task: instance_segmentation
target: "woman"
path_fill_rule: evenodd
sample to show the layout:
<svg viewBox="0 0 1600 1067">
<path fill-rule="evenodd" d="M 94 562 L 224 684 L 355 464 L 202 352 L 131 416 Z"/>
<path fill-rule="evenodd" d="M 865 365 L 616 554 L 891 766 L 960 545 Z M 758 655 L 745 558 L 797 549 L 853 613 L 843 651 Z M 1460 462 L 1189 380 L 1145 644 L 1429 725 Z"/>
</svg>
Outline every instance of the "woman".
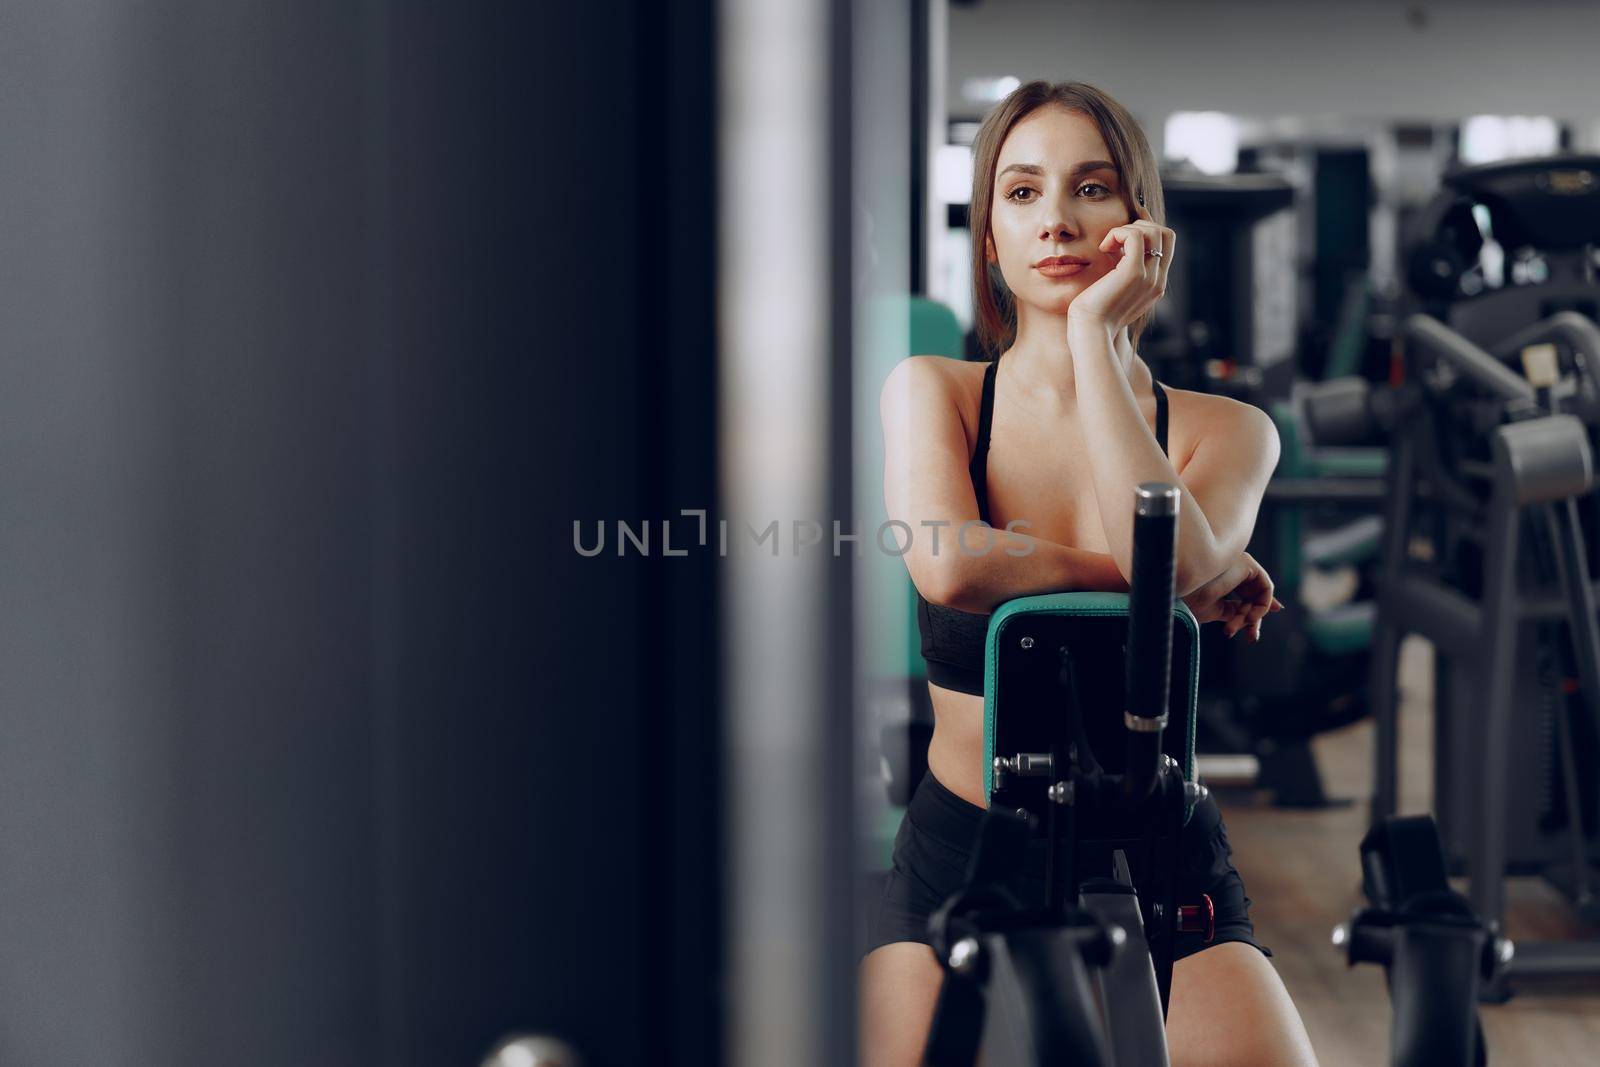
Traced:
<svg viewBox="0 0 1600 1067">
<path fill-rule="evenodd" d="M 1126 590 L 1129 575 L 1134 486 L 1145 481 L 1182 486 L 1176 574 L 1178 590 L 1200 619 L 1257 640 L 1265 615 L 1277 608 L 1270 578 L 1244 551 L 1279 450 L 1276 432 L 1264 412 L 1225 398 L 1160 387 L 1137 352 L 1136 341 L 1164 287 L 1173 247 L 1155 161 L 1142 130 L 1123 107 L 1091 85 L 1035 82 L 1019 87 L 990 114 L 976 140 L 972 202 L 973 273 L 980 337 L 997 358 L 989 364 L 914 356 L 895 367 L 882 392 L 888 514 L 917 531 L 905 558 L 919 596 L 919 616 L 936 724 L 925 774 L 895 842 L 893 871 L 873 919 L 872 947 L 861 965 L 863 1065 L 918 1064 L 943 974 L 924 933 L 928 915 L 959 885 L 983 805 L 983 643 L 989 611 L 1015 596 L 1071 589 Z M 1216 936 L 1181 935 L 1175 957 L 1167 1030 L 1173 1064 L 1315 1065 L 1303 1024 L 1251 927 L 1245 895 L 1214 800 L 1199 805 L 1183 834 L 1180 885 L 1186 900 L 1209 894 L 1216 909 Z M 963 523 L 979 520 L 995 529 L 968 528 L 960 549 L 954 540 Z M 942 545 L 927 535 L 947 520 Z M 1007 296 L 997 302 L 993 281 L 1002 280 Z"/>
</svg>

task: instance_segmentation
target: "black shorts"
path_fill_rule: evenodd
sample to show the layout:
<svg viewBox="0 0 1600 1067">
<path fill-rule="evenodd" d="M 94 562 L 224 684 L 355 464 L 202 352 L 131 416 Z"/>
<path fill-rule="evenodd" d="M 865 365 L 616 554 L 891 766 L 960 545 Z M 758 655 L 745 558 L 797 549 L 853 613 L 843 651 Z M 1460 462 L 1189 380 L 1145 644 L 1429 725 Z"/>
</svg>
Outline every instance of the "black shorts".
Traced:
<svg viewBox="0 0 1600 1067">
<path fill-rule="evenodd" d="M 971 843 L 975 841 L 984 810 L 958 797 L 926 772 L 917 787 L 893 844 L 893 866 L 879 900 L 869 913 L 867 951 L 896 941 L 928 943 L 927 919 L 964 881 Z M 1231 860 L 1231 850 L 1216 800 L 1208 797 L 1196 806 L 1180 837 L 1182 854 L 1178 883 L 1180 902 L 1198 901 L 1203 893 L 1211 896 L 1215 916 L 1214 935 L 1208 943 L 1203 932 L 1178 933 L 1173 959 L 1182 959 L 1212 945 L 1228 942 L 1247 942 L 1269 956 L 1273 954 L 1255 939 L 1244 885 Z M 1042 870 L 1024 869 L 1021 900 L 1044 900 L 1044 882 Z"/>
</svg>

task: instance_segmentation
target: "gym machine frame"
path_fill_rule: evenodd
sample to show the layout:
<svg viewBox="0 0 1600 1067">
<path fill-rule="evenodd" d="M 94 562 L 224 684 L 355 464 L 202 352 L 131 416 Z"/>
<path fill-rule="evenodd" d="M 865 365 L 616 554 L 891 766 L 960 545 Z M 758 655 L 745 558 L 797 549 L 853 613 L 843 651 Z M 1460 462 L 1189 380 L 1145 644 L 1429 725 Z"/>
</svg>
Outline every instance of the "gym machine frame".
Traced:
<svg viewBox="0 0 1600 1067">
<path fill-rule="evenodd" d="M 1209 931 L 1215 918 L 1202 906 L 1175 907 L 1178 835 L 1206 789 L 1192 778 L 1198 623 L 1173 592 L 1174 546 L 1180 493 L 1175 487 L 1151 484 L 1137 489 L 1131 593 L 1045 595 L 1010 601 L 991 618 L 986 653 L 986 790 L 990 799 L 965 883 L 929 920 L 930 942 L 946 973 L 923 1056 L 929 1067 L 970 1067 L 981 1048 L 988 1067 L 1066 1063 L 1152 1067 L 1169 1062 L 1165 1034 L 1174 934 L 1182 928 Z M 1494 983 L 1513 952 L 1445 882 L 1443 847 L 1431 818 L 1386 820 L 1361 845 L 1369 906 L 1334 933 L 1349 961 L 1384 965 L 1393 995 L 1392 1062 L 1399 1067 L 1483 1064 L 1487 1057 L 1476 1009 L 1480 983 Z M 1090 633 L 1117 646 L 1125 663 L 1122 770 L 1110 774 L 1098 762 L 1093 741 L 1117 734 L 1088 715 L 1080 683 L 1091 690 L 1115 671 L 1076 671 Z M 1044 907 L 1029 907 L 1011 891 L 1034 831 L 1046 857 Z M 1171 704 L 1187 709 L 1180 729 L 1163 744 Z M 1011 740 L 1037 740 L 1039 750 L 1002 755 Z M 1184 668 L 1172 678 L 1174 643 Z M 1141 904 L 1138 886 L 1156 887 Z"/>
<path fill-rule="evenodd" d="M 1390 1062 L 1397 1067 L 1483 1067 L 1489 1060 L 1477 1008 L 1481 989 L 1496 982 L 1514 955 L 1513 946 L 1475 913 L 1466 899 L 1448 885 L 1443 842 L 1432 816 L 1388 817 L 1372 827 L 1360 845 L 1364 887 L 1369 904 L 1333 931 L 1333 942 L 1350 964 L 1377 963 L 1385 969 L 1391 995 Z"/>
<path fill-rule="evenodd" d="M 1168 1063 L 1164 1020 L 1170 989 L 1174 937 L 1180 929 L 1207 930 L 1212 920 L 1205 901 L 1178 907 L 1179 833 L 1206 789 L 1193 779 L 1194 690 L 1198 675 L 1198 623 L 1174 593 L 1176 519 L 1180 490 L 1151 483 L 1137 489 L 1130 594 L 1074 593 L 1019 598 L 1004 605 L 991 618 L 986 655 L 986 789 L 989 800 L 965 885 L 930 918 L 930 940 L 946 972 L 924 1059 L 934 1067 L 970 1066 L 981 1045 L 986 1064 L 1161 1064 Z M 1011 892 L 1030 850 L 1044 857 L 1043 905 L 1024 902 Z M 1181 729 L 1166 732 L 1171 702 L 1186 710 Z M 1175 679 L 1171 669 L 1175 637 L 1183 668 Z M 1103 714 L 1113 694 L 1122 716 Z"/>
<path fill-rule="evenodd" d="M 1513 702 L 1519 624 L 1527 619 L 1564 620 L 1572 636 L 1587 712 L 1600 727 L 1600 628 L 1596 619 L 1596 596 L 1578 522 L 1577 498 L 1592 490 L 1592 455 L 1586 426 L 1571 414 L 1547 414 L 1550 396 L 1432 316 L 1417 314 L 1403 324 L 1409 386 L 1391 400 L 1384 418 L 1393 427 L 1378 625 L 1373 648 L 1372 705 L 1376 722 L 1374 824 L 1395 813 L 1398 801 L 1398 652 L 1403 635 L 1417 632 L 1475 675 L 1484 701 L 1483 731 L 1474 750 L 1479 778 L 1474 822 L 1478 829 L 1468 860 L 1472 910 L 1496 931 L 1503 921 L 1510 769 L 1505 753 L 1518 717 Z M 1411 563 L 1410 544 L 1419 503 L 1471 511 L 1483 508 L 1477 499 L 1456 499 L 1460 488 L 1441 481 L 1418 489 L 1433 419 L 1417 393 L 1438 373 L 1468 382 L 1503 411 L 1504 423 L 1489 429 L 1492 461 L 1484 472 L 1493 485 L 1483 515 L 1487 525 L 1481 604 Z M 1522 975 L 1600 973 L 1600 941 L 1519 943 L 1515 956 L 1485 992 L 1490 998 L 1504 995 L 1504 981 Z M 1556 560 L 1561 597 L 1524 596 L 1518 585 L 1519 537 L 1526 512 L 1545 523 Z M 1547 340 L 1577 341 L 1600 355 L 1600 333 L 1583 317 L 1568 313 L 1552 317 L 1504 342 L 1508 353 Z M 1580 893 L 1587 892 L 1588 868 L 1572 763 L 1571 723 L 1560 709 L 1567 788 Z"/>
</svg>

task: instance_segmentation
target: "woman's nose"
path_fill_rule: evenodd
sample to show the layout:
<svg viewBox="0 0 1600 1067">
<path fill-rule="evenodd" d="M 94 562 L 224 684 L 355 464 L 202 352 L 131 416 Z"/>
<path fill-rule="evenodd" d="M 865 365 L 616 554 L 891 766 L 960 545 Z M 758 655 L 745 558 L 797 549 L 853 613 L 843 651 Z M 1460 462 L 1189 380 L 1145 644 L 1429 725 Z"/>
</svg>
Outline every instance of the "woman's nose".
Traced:
<svg viewBox="0 0 1600 1067">
<path fill-rule="evenodd" d="M 1046 226 L 1041 233 L 1041 238 L 1048 241 L 1057 240 L 1072 240 L 1080 233 L 1075 221 L 1067 211 L 1057 207 L 1056 212 L 1050 216 Z"/>
<path fill-rule="evenodd" d="M 1078 227 L 1070 222 L 1052 222 L 1040 236 L 1045 240 L 1061 240 L 1066 243 L 1078 236 Z"/>
</svg>

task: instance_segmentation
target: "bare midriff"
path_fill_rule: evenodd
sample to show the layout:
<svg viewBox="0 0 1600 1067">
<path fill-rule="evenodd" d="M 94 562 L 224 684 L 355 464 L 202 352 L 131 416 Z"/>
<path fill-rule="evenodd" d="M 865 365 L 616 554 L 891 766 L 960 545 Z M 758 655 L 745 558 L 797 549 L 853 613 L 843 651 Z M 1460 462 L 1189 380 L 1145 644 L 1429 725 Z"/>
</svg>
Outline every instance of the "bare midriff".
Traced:
<svg viewBox="0 0 1600 1067">
<path fill-rule="evenodd" d="M 935 726 L 928 752 L 929 772 L 944 786 L 956 795 L 979 807 L 987 807 L 982 763 L 984 746 L 984 698 L 978 695 L 955 691 L 929 683 Z"/>
</svg>

